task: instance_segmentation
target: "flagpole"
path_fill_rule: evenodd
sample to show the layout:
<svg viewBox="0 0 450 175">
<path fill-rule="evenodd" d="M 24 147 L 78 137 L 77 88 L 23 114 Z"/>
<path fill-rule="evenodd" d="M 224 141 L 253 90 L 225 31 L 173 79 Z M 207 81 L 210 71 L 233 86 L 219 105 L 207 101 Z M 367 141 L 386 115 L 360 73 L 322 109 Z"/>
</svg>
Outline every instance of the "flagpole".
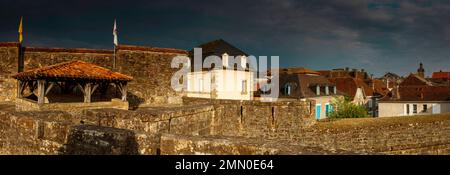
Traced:
<svg viewBox="0 0 450 175">
<path fill-rule="evenodd" d="M 116 68 L 116 46 L 114 43 L 114 54 L 113 67 L 114 71 Z"/>
<path fill-rule="evenodd" d="M 114 52 L 113 69 L 116 69 L 116 52 L 118 44 L 117 33 L 117 29 L 116 18 L 114 21 L 113 32 L 114 40 L 113 38 L 114 50 L 113 54 Z"/>
</svg>

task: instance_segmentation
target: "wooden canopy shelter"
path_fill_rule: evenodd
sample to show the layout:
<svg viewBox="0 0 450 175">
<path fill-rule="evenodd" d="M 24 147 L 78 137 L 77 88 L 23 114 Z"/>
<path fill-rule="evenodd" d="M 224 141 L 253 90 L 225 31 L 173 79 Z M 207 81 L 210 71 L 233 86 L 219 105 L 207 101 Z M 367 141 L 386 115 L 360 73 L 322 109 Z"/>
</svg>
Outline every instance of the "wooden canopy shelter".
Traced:
<svg viewBox="0 0 450 175">
<path fill-rule="evenodd" d="M 62 87 L 67 84 L 66 82 L 74 83 L 82 92 L 84 96 L 84 103 L 91 103 L 91 96 L 100 84 L 108 84 L 113 83 L 121 93 L 122 101 L 126 101 L 127 91 L 127 82 L 133 80 L 132 77 L 98 66 L 97 65 L 76 60 L 30 70 L 18 73 L 13 76 L 18 82 L 17 97 L 22 99 L 24 90 L 28 86 L 30 92 L 36 95 L 38 104 L 43 104 L 46 96 L 54 86 L 58 86 Z M 34 92 L 37 88 L 37 93 Z"/>
</svg>

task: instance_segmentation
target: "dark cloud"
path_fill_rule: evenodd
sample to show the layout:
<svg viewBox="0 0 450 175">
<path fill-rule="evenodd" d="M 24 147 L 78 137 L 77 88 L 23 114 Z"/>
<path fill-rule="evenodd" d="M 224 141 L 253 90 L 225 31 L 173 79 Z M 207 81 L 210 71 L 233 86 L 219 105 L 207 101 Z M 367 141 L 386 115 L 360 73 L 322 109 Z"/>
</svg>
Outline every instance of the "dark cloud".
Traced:
<svg viewBox="0 0 450 175">
<path fill-rule="evenodd" d="M 441 69 L 448 70 L 450 51 L 450 17 L 450 1 L 401 0 L 397 1 L 379 0 L 319 0 L 309 1 L 303 0 L 222 1 L 217 0 L 201 1 L 114 1 L 15 1 L 5 0 L 0 3 L 0 19 L 2 23 L 0 30 L 0 40 L 15 40 L 19 15 L 25 16 L 26 44 L 42 46 L 110 48 L 112 44 L 111 28 L 113 19 L 118 17 L 120 42 L 125 43 L 189 49 L 203 42 L 218 38 L 224 38 L 244 50 L 255 55 L 276 55 L 280 56 L 282 66 L 304 66 L 316 69 L 330 69 L 340 67 L 350 67 L 363 68 L 379 76 L 387 71 L 393 71 L 403 75 L 414 71 L 421 60 L 429 72 Z"/>
</svg>

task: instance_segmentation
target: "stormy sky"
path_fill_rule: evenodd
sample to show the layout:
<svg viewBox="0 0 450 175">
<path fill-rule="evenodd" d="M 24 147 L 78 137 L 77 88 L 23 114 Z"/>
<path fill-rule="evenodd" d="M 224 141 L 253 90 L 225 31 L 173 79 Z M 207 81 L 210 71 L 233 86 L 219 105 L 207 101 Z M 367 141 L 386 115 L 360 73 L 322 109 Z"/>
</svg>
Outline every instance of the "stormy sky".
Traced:
<svg viewBox="0 0 450 175">
<path fill-rule="evenodd" d="M 51 47 L 112 48 L 112 27 L 114 18 L 117 18 L 119 31 L 119 43 L 160 47 L 180 48 L 189 50 L 195 46 L 215 39 L 222 38 L 248 53 L 257 56 L 280 56 L 280 66 L 285 67 L 301 66 L 318 70 L 348 67 L 364 69 L 376 76 L 380 76 L 389 71 L 403 75 L 416 71 L 419 63 L 423 62 L 428 76 L 434 71 L 450 70 L 450 0 L 400 0 L 396 1 L 380 0 L 305 0 L 219 1 L 215 0 L 169 1 L 118 1 L 114 0 L 104 1 L 37 1 L 3 0 L 0 3 L 0 41 L 16 41 L 18 24 L 20 16 L 24 16 L 24 44 L 28 46 Z"/>
</svg>

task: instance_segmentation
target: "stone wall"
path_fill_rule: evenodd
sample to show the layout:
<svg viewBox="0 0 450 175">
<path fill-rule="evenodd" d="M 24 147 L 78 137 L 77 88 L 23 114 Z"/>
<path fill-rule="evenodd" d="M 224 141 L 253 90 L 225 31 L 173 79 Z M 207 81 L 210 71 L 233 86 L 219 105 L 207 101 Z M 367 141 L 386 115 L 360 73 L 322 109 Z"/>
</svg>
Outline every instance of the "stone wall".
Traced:
<svg viewBox="0 0 450 175">
<path fill-rule="evenodd" d="M 283 105 L 293 105 L 292 103 L 268 104 L 259 104 L 252 102 L 223 101 L 215 104 L 196 104 L 181 106 L 145 108 L 133 111 L 114 109 L 96 109 L 84 111 L 82 115 L 71 115 L 66 112 L 51 111 L 39 112 L 16 112 L 13 105 L 0 105 L 0 154 L 450 154 L 450 114 L 434 116 L 417 116 L 384 118 L 345 119 L 333 121 L 321 121 L 310 124 L 300 116 L 288 113 L 301 110 L 291 106 L 284 109 Z M 287 115 L 275 114 L 275 126 L 267 118 L 268 114 L 264 111 L 271 108 L 269 104 L 278 106 Z M 243 119 L 236 117 L 240 115 L 240 105 L 243 106 Z M 239 105 L 234 110 L 231 105 Z M 255 103 L 249 107 L 249 103 Z"/>
<path fill-rule="evenodd" d="M 314 103 L 313 101 L 285 101 L 269 102 L 249 101 L 227 100 L 213 100 L 198 98 L 194 98 L 184 97 L 182 101 L 186 104 L 212 104 L 215 108 L 215 113 L 212 128 L 215 135 L 234 136 L 240 136 L 252 138 L 281 139 L 292 139 L 301 129 L 310 127 L 316 122 L 313 109 Z"/>
<path fill-rule="evenodd" d="M 115 109 L 99 109 L 85 110 L 83 115 L 72 115 L 66 112 L 52 111 L 45 111 L 39 112 L 35 111 L 19 112 L 15 111 L 14 105 L 10 105 L 0 104 L 0 154 L 159 154 L 160 142 L 160 137 L 162 133 L 167 133 L 189 135 L 210 135 L 211 116 L 214 108 L 210 105 L 197 105 L 182 107 L 171 107 L 140 109 L 135 111 L 131 111 Z"/>
<path fill-rule="evenodd" d="M 16 95 L 16 81 L 10 76 L 18 72 L 18 62 L 19 44 L 17 43 L 0 43 L 0 101 L 13 101 Z"/>
<path fill-rule="evenodd" d="M 61 149 L 66 141 L 69 129 L 73 124 L 73 118 L 69 113 L 55 111 L 35 112 L 14 112 L 14 107 L 10 105 L 0 105 L 0 154 L 61 154 Z"/>
<path fill-rule="evenodd" d="M 54 103 L 45 103 L 40 105 L 35 101 L 28 99 L 22 98 L 18 98 L 15 102 L 16 110 L 19 111 L 55 111 L 64 111 L 74 115 L 80 114 L 83 110 L 90 109 L 97 109 L 108 108 L 121 109 L 128 110 L 129 103 L 125 101 L 125 102 L 120 99 L 113 99 L 107 102 L 93 102 L 89 103 L 79 102 Z"/>
<path fill-rule="evenodd" d="M 310 155 L 323 154 L 356 154 L 355 152 L 351 152 L 339 150 L 326 150 L 316 147 L 308 147 L 299 143 L 287 142 L 281 142 L 278 140 L 268 140 L 253 138 L 234 137 L 214 136 L 195 136 L 185 135 L 163 134 L 161 137 L 161 155 L 209 155 L 213 154 L 226 155 L 293 155 L 306 154 Z"/>
<path fill-rule="evenodd" d="M 183 50 L 161 48 L 130 46 L 125 45 L 117 47 L 116 56 L 116 68 L 115 70 L 134 77 L 134 81 L 130 82 L 128 88 L 129 92 L 127 97 L 130 103 L 130 108 L 135 108 L 138 106 L 149 106 L 165 104 L 172 104 L 181 103 L 181 94 L 174 92 L 170 86 L 170 77 L 179 69 L 172 69 L 170 65 L 173 57 L 180 55 L 187 55 L 187 52 Z M 42 67 L 72 60 L 78 60 L 93 63 L 106 68 L 112 69 L 114 62 L 114 55 L 112 50 L 78 49 L 56 48 L 47 48 L 25 47 L 23 59 L 24 70 Z M 0 101 L 13 101 L 16 94 L 16 81 L 10 77 L 17 73 L 19 61 L 18 50 L 18 43 L 0 43 Z"/>
<path fill-rule="evenodd" d="M 185 52 L 180 50 L 148 48 L 133 46 L 121 46 L 117 52 L 118 60 L 117 58 L 118 71 L 134 77 L 133 81 L 129 83 L 129 89 L 128 87 L 131 102 L 144 105 L 145 106 L 159 104 L 181 104 L 181 94 L 180 94 L 171 89 L 171 78 L 175 72 L 179 70 L 171 68 L 171 64 L 172 58 L 181 55 L 187 56 Z"/>
<path fill-rule="evenodd" d="M 414 116 L 402 117 L 380 118 L 347 119 L 328 122 L 320 122 L 316 125 L 301 132 L 293 139 L 309 146 L 316 146 L 328 150 L 333 150 L 337 149 L 377 153 L 396 154 L 450 154 L 450 114 L 446 114 L 435 116 Z"/>
</svg>

